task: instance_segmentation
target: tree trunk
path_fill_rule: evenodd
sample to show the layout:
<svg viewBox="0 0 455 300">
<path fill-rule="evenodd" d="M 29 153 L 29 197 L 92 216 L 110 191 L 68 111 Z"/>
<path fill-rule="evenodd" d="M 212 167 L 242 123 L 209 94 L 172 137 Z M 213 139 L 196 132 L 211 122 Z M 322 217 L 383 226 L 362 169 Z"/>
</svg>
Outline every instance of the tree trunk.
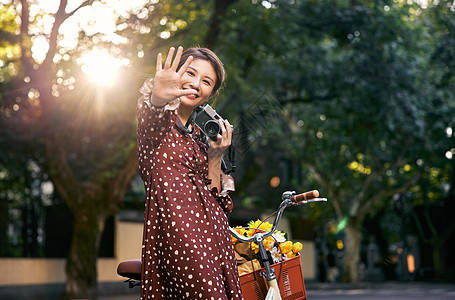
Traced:
<svg viewBox="0 0 455 300">
<path fill-rule="evenodd" d="M 444 276 L 444 270 L 441 258 L 441 247 L 438 246 L 440 245 L 435 245 L 434 244 L 432 253 L 433 259 L 433 264 L 435 276 L 437 278 L 443 278 Z"/>
<path fill-rule="evenodd" d="M 342 281 L 355 283 L 358 282 L 358 267 L 360 256 L 360 250 L 362 233 L 361 226 L 358 226 L 359 222 L 353 222 L 350 220 L 347 224 L 345 230 L 346 235 L 344 248 L 345 250 L 344 265 L 342 277 Z"/>
<path fill-rule="evenodd" d="M 106 216 L 94 209 L 89 209 L 81 206 L 78 210 L 73 209 L 74 219 L 74 229 L 70 252 L 67 259 L 66 266 L 66 273 L 67 277 L 65 291 L 61 298 L 63 300 L 78 298 L 93 299 L 97 299 L 97 269 L 96 265 L 101 235 L 103 231 Z"/>
<path fill-rule="evenodd" d="M 232 4 L 239 0 L 215 0 L 214 6 L 214 12 L 211 19 L 209 29 L 205 37 L 204 46 L 213 49 L 216 43 L 217 38 L 220 32 L 220 26 L 222 23 L 222 19 L 226 16 L 227 8 Z"/>
<path fill-rule="evenodd" d="M 64 199 L 74 216 L 73 234 L 71 246 L 66 266 L 66 287 L 61 299 L 72 299 L 76 298 L 91 299 L 97 299 L 97 274 L 96 265 L 100 241 L 106 218 L 118 212 L 119 206 L 130 186 L 132 179 L 137 173 L 137 162 L 136 147 L 130 147 L 122 165 L 117 168 L 111 168 L 111 172 L 115 172 L 115 176 L 111 177 L 100 175 L 91 182 L 82 182 L 76 175 L 76 171 L 72 169 L 67 159 L 71 150 L 71 143 L 64 139 L 62 135 L 57 134 L 46 136 L 47 169 L 53 183 L 60 196 Z"/>
<path fill-rule="evenodd" d="M 9 211 L 8 209 L 9 207 L 7 198 L 0 197 L 0 256 L 5 257 L 3 256 L 7 256 L 8 252 L 8 237 L 7 233 L 9 218 Z"/>
</svg>

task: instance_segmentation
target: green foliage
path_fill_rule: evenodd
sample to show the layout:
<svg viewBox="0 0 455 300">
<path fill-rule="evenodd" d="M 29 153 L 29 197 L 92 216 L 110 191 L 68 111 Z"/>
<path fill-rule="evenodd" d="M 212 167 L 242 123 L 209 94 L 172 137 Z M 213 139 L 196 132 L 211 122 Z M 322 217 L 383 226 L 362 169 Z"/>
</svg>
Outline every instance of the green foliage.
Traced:
<svg viewBox="0 0 455 300">
<path fill-rule="evenodd" d="M 410 22 L 411 12 L 417 9 L 416 5 L 369 2 L 357 2 L 357 6 L 351 7 L 344 2 L 332 1 L 304 1 L 294 2 L 278 1 L 268 10 L 259 3 L 239 2 L 232 8 L 224 28 L 225 32 L 217 47 L 228 67 L 229 79 L 225 93 L 229 93 L 229 87 L 235 89 L 234 107 L 241 109 L 247 107 L 251 98 L 260 91 L 266 90 L 274 95 L 292 117 L 293 123 L 289 124 L 293 132 L 292 141 L 286 146 L 294 158 L 305 164 L 315 165 L 339 191 L 343 190 L 344 195 L 356 195 L 371 173 L 378 174 L 377 187 L 395 186 L 421 167 L 417 163 L 429 141 L 428 137 L 433 125 L 429 122 L 428 95 L 432 88 L 429 83 L 430 78 L 427 73 L 432 40 L 422 43 L 428 36 L 428 32 L 420 28 L 416 21 Z M 349 168 L 351 162 L 358 162 L 359 154 L 369 174 L 358 172 Z M 400 172 L 400 168 L 408 164 L 413 167 L 406 172 Z M 271 128 L 268 133 L 275 134 Z"/>
</svg>

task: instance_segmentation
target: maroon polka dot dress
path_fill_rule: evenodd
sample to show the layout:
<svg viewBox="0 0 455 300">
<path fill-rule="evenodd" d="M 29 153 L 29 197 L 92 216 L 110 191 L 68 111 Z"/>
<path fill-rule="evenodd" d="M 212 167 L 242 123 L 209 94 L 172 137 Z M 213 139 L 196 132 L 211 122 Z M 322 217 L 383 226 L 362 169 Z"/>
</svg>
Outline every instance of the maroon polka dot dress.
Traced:
<svg viewBox="0 0 455 300">
<path fill-rule="evenodd" d="M 137 136 L 140 174 L 144 182 L 147 196 L 145 208 L 145 221 L 142 251 L 142 276 L 141 299 L 242 299 L 238 273 L 228 226 L 227 214 L 232 210 L 232 202 L 227 194 L 228 186 L 233 185 L 232 178 L 221 176 L 223 191 L 210 190 L 210 181 L 208 177 L 207 146 L 200 140 L 201 133 L 196 128 L 192 134 L 186 131 L 177 115 L 179 100 L 175 100 L 162 108 L 155 108 L 148 102 L 150 90 L 144 85 L 141 90 L 143 94 L 137 107 L 138 125 Z"/>
</svg>

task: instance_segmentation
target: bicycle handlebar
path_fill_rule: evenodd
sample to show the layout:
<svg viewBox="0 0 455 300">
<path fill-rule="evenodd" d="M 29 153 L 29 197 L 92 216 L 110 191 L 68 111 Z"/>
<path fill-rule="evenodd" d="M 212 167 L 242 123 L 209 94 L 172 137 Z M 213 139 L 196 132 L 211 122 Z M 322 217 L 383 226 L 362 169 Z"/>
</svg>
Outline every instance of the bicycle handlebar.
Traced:
<svg viewBox="0 0 455 300">
<path fill-rule="evenodd" d="M 291 200 L 295 203 L 306 201 L 319 197 L 319 192 L 316 190 L 312 190 L 314 191 L 310 191 L 303 193 L 291 196 Z"/>
<path fill-rule="evenodd" d="M 322 201 L 327 201 L 327 198 L 318 198 L 319 194 L 320 193 L 316 190 L 311 191 L 296 195 L 294 191 L 290 192 L 291 191 L 284 192 L 282 198 L 283 200 L 280 205 L 271 229 L 266 232 L 258 232 L 251 237 L 246 237 L 239 234 L 232 228 L 230 226 L 230 231 L 231 235 L 238 239 L 239 241 L 244 242 L 256 242 L 261 241 L 274 233 L 281 219 L 283 213 L 286 208 L 290 206 L 295 206 L 311 202 Z"/>
<path fill-rule="evenodd" d="M 327 198 L 317 198 L 320 193 L 316 190 L 311 191 L 296 195 L 295 191 L 287 191 L 282 194 L 282 201 L 277 212 L 271 229 L 264 233 L 261 229 L 256 229 L 263 232 L 257 232 L 250 237 L 246 237 L 240 234 L 232 228 L 229 227 L 231 235 L 242 242 L 254 242 L 258 245 L 260 256 L 264 264 L 265 271 L 264 276 L 267 281 L 272 287 L 274 283 L 277 286 L 275 272 L 271 268 L 271 262 L 264 245 L 263 240 L 273 234 L 276 230 L 285 209 L 290 206 L 296 206 L 310 202 L 323 201 L 327 201 Z M 281 300 L 281 297 L 277 298 Z M 279 291 L 277 288 L 278 293 L 279 295 Z"/>
</svg>

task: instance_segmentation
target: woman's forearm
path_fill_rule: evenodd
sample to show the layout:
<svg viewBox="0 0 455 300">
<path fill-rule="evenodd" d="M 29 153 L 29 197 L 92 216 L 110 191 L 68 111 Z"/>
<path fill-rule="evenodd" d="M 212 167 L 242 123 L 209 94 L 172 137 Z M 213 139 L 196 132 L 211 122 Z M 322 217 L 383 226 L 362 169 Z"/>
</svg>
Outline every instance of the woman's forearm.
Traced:
<svg viewBox="0 0 455 300">
<path fill-rule="evenodd" d="M 221 192 L 221 157 L 217 158 L 209 158 L 208 163 L 208 177 L 211 181 L 211 188 L 215 188 L 216 187 L 218 192 Z"/>
</svg>

